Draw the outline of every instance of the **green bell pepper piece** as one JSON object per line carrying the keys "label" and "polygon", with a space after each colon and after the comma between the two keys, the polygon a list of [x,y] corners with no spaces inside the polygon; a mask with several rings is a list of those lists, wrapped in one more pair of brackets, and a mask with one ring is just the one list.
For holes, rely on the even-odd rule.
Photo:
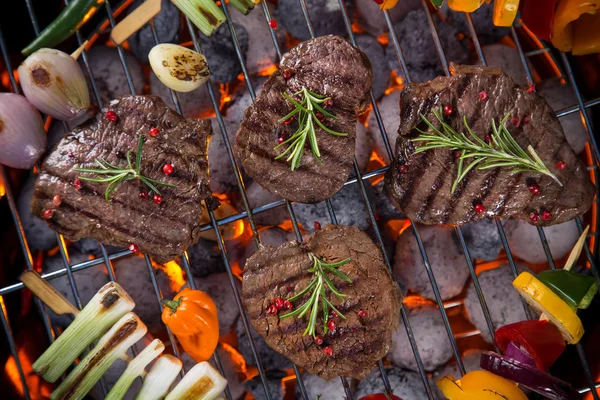
{"label": "green bell pepper piece", "polygon": [[434,7],[437,9],[441,8],[444,2],[444,0],[430,0]]}
{"label": "green bell pepper piece", "polygon": [[563,300],[573,309],[584,309],[588,307],[598,290],[598,285],[594,277],[586,276],[581,274],[577,274],[567,270],[547,270],[538,274],[537,277],[542,283],[548,287]]}

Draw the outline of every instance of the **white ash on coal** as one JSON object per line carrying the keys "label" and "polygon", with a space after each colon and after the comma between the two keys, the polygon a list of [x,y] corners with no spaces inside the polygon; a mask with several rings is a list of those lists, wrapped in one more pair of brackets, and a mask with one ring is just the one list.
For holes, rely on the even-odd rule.
{"label": "white ash on coal", "polygon": [[[203,278],[194,278],[198,290],[206,292],[216,304],[218,313],[219,331],[220,336],[227,335],[232,329],[239,316],[239,309],[236,302],[231,300],[235,297],[233,291],[228,273],[212,274]],[[241,292],[241,282],[235,277],[236,288]]]}
{"label": "white ash on coal", "polygon": [[[211,36],[207,36],[199,32],[202,51],[206,58],[211,72],[210,77],[211,81],[225,83],[234,81],[241,72],[242,74],[242,69],[228,25],[229,24],[223,24],[213,32]],[[249,46],[249,36],[247,30],[240,24],[235,23],[233,24],[244,62]]]}
{"label": "white ash on coal", "polygon": [[[374,0],[354,0],[357,12],[359,25],[367,32],[374,36],[380,36],[383,32],[389,32],[384,14],[380,11],[380,7]],[[392,23],[400,22],[405,17],[408,12],[422,7],[420,0],[404,0],[395,5],[392,9],[388,10]]]}
{"label": "white ash on coal", "polygon": [[[505,264],[493,269],[484,271],[477,276],[488,308],[490,313],[494,329],[496,329],[504,325],[520,321],[527,319],[519,296],[512,286],[512,282],[514,278],[509,264]],[[473,284],[471,283],[468,288],[464,303],[468,318],[475,327],[480,330],[483,337],[487,342],[492,343],[493,338],[490,335],[478,296]],[[526,266],[517,264],[517,269],[519,273],[525,271],[531,272]]]}
{"label": "white ash on coal", "polygon": [[[271,400],[283,400],[286,393],[285,389],[282,383],[282,379],[288,375],[285,371],[275,370],[265,371],[265,374]],[[248,392],[253,395],[255,400],[266,400],[267,398],[261,378],[258,375],[253,378],[242,383]]]}
{"label": "white ash on coal", "polygon": [[[323,379],[316,375],[304,373],[302,375],[303,382],[309,399],[319,399],[317,398],[332,400],[346,400],[346,394],[343,386],[341,380],[337,378],[328,380]],[[299,399],[303,397],[298,384],[296,390],[296,398]]]}
{"label": "white ash on coal", "polygon": [[365,34],[356,35],[355,38],[358,48],[366,54],[372,66],[373,74],[372,90],[376,99],[381,98],[388,87],[390,83],[390,71],[384,49],[375,37]]}
{"label": "white ash on coal", "polygon": [[[493,261],[497,258],[502,248],[502,242],[494,219],[486,217],[474,222],[468,223],[461,226],[462,233],[470,255],[472,259],[487,261]],[[455,237],[459,247],[458,237]]]}
{"label": "white ash on coal", "polygon": [[[446,300],[459,295],[462,291],[470,274],[466,262],[464,254],[461,247],[455,239],[455,233],[452,227],[442,226],[425,226],[419,225],[418,229],[442,298]],[[429,299],[436,299],[424,264],[423,258],[414,235],[412,227],[408,227],[398,238],[396,246],[396,253],[393,271],[406,285],[407,289]]]}
{"label": "white ash on coal", "polygon": [[[246,188],[246,193],[250,207],[255,208],[275,202],[282,199],[280,197],[270,192],[263,188],[258,183],[252,182]],[[286,206],[280,206],[254,215],[254,220],[257,225],[272,226],[279,225],[290,218]],[[244,206],[242,200],[240,199],[237,204],[238,209],[244,210]]]}
{"label": "white ash on coal", "polygon": [[527,77],[526,72],[520,59],[520,56],[517,50],[504,44],[491,44],[482,47],[483,52],[488,66],[500,68],[516,82],[523,85],[527,84]]}
{"label": "white ash on coal", "polygon": [[[338,0],[306,0],[306,4],[312,24],[314,32],[316,37],[323,36],[330,34],[344,36],[347,34],[346,28]],[[292,36],[303,41],[308,40],[311,38],[303,12],[297,0],[278,0],[278,13],[282,24]]]}
{"label": "white ash on coal", "polygon": [[[433,303],[419,299],[414,302],[405,302],[405,306],[424,368],[428,371],[432,371],[444,364],[452,358],[452,348],[438,307]],[[386,358],[394,364],[394,365],[414,371],[418,371],[417,363],[408,338],[405,327],[402,320],[392,338],[392,346]]]}
{"label": "white ash on coal", "polygon": [[[378,103],[378,107],[380,115],[386,134],[391,151],[394,152],[400,121],[398,107],[401,91],[399,90],[393,90],[382,98]],[[375,113],[371,112],[367,120],[368,131],[374,142],[374,149],[379,157],[387,164],[391,163],[385,144],[382,132],[379,127]]]}
{"label": "white ash on coal", "polygon": [[[386,368],[385,371],[388,377],[393,394],[400,397],[404,400],[422,400],[427,398],[427,396],[421,376],[417,373],[400,368]],[[376,393],[384,393],[386,392],[379,368],[375,368],[371,375],[359,383],[355,393],[354,397],[358,399],[364,396]],[[430,382],[430,386],[434,386],[433,382]]]}
{"label": "white ash on coal", "polygon": [[[203,86],[193,91],[185,93],[176,93],[182,110],[182,115],[186,118],[199,118],[208,116],[214,114],[214,108],[209,95],[208,89]],[[154,72],[150,72],[150,94],[160,96],[167,106],[175,110],[176,108],[171,96],[171,92],[156,76]],[[215,100],[218,106],[221,96],[217,87],[213,85],[213,92],[215,96]]]}

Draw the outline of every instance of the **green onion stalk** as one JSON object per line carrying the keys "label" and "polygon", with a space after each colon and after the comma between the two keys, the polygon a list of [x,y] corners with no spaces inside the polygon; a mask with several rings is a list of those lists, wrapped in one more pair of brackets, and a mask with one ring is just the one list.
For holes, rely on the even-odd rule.
{"label": "green onion stalk", "polygon": [[226,20],[226,18],[222,10],[215,4],[214,0],[171,0],[172,2],[204,35],[209,36]]}
{"label": "green onion stalk", "polygon": [[165,398],[171,386],[182,369],[182,362],[174,356],[166,354],[157,359],[144,379],[142,386],[135,398],[135,400],[161,400]]}

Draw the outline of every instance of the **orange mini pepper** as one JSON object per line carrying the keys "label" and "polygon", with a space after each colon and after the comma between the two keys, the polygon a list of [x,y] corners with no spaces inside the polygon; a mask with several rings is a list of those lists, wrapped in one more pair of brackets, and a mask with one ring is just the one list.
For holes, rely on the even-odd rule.
{"label": "orange mini pepper", "polygon": [[193,290],[186,288],[175,296],[174,300],[162,300],[165,307],[162,314],[162,321],[169,327],[184,349],[195,361],[200,362],[208,360],[216,349],[219,337],[218,315],[216,305],[209,295],[199,290]]}
{"label": "orange mini pepper", "polygon": [[586,14],[595,14],[600,11],[600,0],[560,0],[555,13],[552,37],[552,44],[558,49],[564,52],[574,51],[572,52],[577,55],[588,54],[599,50],[596,41],[600,40],[598,33],[598,27],[594,23],[594,17]]}

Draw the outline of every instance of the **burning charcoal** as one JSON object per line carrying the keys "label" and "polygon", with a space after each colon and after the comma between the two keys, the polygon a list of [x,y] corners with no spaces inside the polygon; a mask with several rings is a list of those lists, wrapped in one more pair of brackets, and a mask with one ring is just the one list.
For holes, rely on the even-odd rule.
{"label": "burning charcoal", "polygon": [[[227,108],[224,117],[225,120],[233,124],[235,124],[236,128],[233,133],[234,135],[239,127],[239,125],[243,118],[246,110],[252,103],[252,99],[249,91],[246,85],[244,84],[239,86],[232,95],[232,99]],[[252,82],[255,93],[258,94],[262,88],[263,85],[266,81],[266,77],[253,77]]]}
{"label": "burning charcoal", "polygon": [[[227,380],[228,386],[233,400],[241,399],[245,392],[245,389],[241,382],[245,379],[246,362],[242,356],[231,346],[225,343],[220,343],[217,348],[217,352],[221,362],[224,372],[224,376]],[[184,352],[180,353],[184,371],[188,371],[197,364],[188,354]],[[218,369],[212,358],[209,361],[212,366]],[[179,377],[175,382],[173,388],[179,381]]]}
{"label": "burning charcoal", "polygon": [[[398,130],[400,122],[399,115],[398,106],[400,99],[401,90],[395,90],[384,96],[378,103],[378,107],[382,121],[386,131],[391,151],[394,152],[396,139],[398,135]],[[374,141],[374,149],[387,165],[391,162],[386,149],[382,133],[380,129],[374,112],[371,112],[367,120],[369,133]]]}
{"label": "burning charcoal", "polygon": [[[360,170],[364,171],[367,169],[372,151],[373,145],[373,140],[368,133],[367,128],[357,119],[356,131],[355,156]],[[353,170],[350,174],[354,174]]]}
{"label": "burning charcoal", "polygon": [[384,92],[388,87],[390,82],[390,71],[384,49],[374,36],[366,35],[357,35],[355,38],[358,46],[368,57],[371,63],[373,72],[373,77],[372,88],[375,98],[378,99],[383,96]]}
{"label": "burning charcoal", "polygon": [[[258,184],[253,182],[246,188],[246,192],[251,209],[261,206],[280,200],[281,198],[264,189]],[[290,218],[286,206],[281,206],[276,208],[266,211],[254,215],[254,220],[256,224],[260,225],[275,226],[280,224]],[[244,208],[242,201],[240,199],[238,206],[239,209],[243,210]]]}
{"label": "burning charcoal", "polygon": [[[107,106],[110,101],[122,95],[131,94],[124,68],[117,49],[103,46],[93,46],[87,53],[90,68],[93,72],[93,76],[103,105]],[[126,64],[130,73],[136,94],[141,94],[144,88],[144,73],[141,65],[134,56],[127,52],[124,52]],[[96,105],[96,97],[90,85],[90,100]],[[83,69],[83,61],[80,62]]]}
{"label": "burning charcoal", "polygon": [[200,238],[197,243],[188,248],[188,253],[190,264],[191,273],[196,277],[202,277],[219,272],[225,272],[226,270],[220,250],[217,244],[211,241]]}
{"label": "burning charcoal", "polygon": [[[355,0],[356,7],[360,26],[373,36],[379,36],[383,33],[388,31],[386,21],[383,12],[380,11],[379,6],[374,0]],[[390,17],[393,23],[395,23],[403,19],[408,12],[421,7],[421,2],[418,0],[405,0],[400,2],[389,11]]]}
{"label": "burning charcoal", "polygon": [[[291,362],[281,355],[270,348],[259,334],[250,326],[249,328],[253,338],[258,357],[260,358],[262,366],[265,370],[272,369],[288,369],[292,366]],[[245,329],[241,317],[236,324],[236,331],[238,342],[238,349],[248,364],[252,365],[256,362],[248,340],[248,335]]]}
{"label": "burning charcoal", "polygon": [[[438,226],[425,226],[419,225],[419,231],[441,295],[443,300],[447,300],[461,293],[469,276],[469,272],[462,249],[454,238],[455,234],[452,227]],[[409,227],[398,237],[394,267],[394,274],[402,279],[406,283],[408,291],[413,291],[429,299],[435,299],[429,278],[423,262],[423,259],[411,227]]]}
{"label": "burning charcoal", "polygon": [[[104,264],[100,264],[73,273],[75,283],[79,297],[84,307],[103,285],[109,282],[106,268]],[[69,301],[73,304],[77,306],[73,294],[73,290],[71,286],[67,275],[62,276],[48,281],[53,287]],[[42,268],[44,274],[66,268],[61,255],[62,254],[58,253],[44,260]],[[51,322],[61,328],[65,328],[70,324],[72,320],[71,316],[67,315],[56,316],[52,311],[49,311]],[[88,255],[72,250],[69,253],[71,265],[75,265],[89,260]]]}
{"label": "burning charcoal", "polygon": [[[421,8],[408,13],[402,21],[394,25],[412,81],[421,82],[430,80],[444,73],[428,24],[426,12]],[[468,60],[468,53],[466,45],[457,39],[457,28],[440,21],[434,14],[434,18],[444,51],[449,62],[464,63]],[[391,69],[397,72],[397,76],[403,76],[397,57],[394,46],[387,46],[386,53]]]}
{"label": "burning charcoal", "polygon": [[504,44],[492,44],[481,47],[482,49],[488,65],[492,67],[496,67],[500,68],[516,82],[523,85],[527,83],[526,73],[517,50]]}
{"label": "burning charcoal", "polygon": [[[242,70],[229,29],[228,24],[223,24],[210,36],[206,36],[200,32],[202,47],[202,52],[206,57],[211,73],[210,77],[212,81],[222,83],[233,82],[242,71]],[[239,24],[233,23],[244,60],[246,59],[246,54],[248,50],[248,45],[249,39],[247,30]]]}
{"label": "burning charcoal", "polygon": [[[271,399],[276,400],[282,400],[285,396],[285,389],[282,384],[282,379],[288,375],[285,371],[277,370],[273,370],[271,371],[266,371],[265,373],[267,380],[267,384]],[[253,378],[244,382],[243,383],[244,387],[253,395],[255,400],[266,400],[267,398],[260,376],[256,376]]]}
{"label": "burning charcoal", "polygon": [[[161,43],[179,43],[180,15],[177,7],[167,0],[161,0],[161,11],[153,19],[154,25],[158,38]],[[149,65],[148,54],[155,45],[154,37],[150,25],[146,24],[139,30],[132,35],[128,40],[132,52],[138,60],[144,64]],[[135,10],[143,1],[136,0],[133,5],[129,7],[129,10]]]}
{"label": "burning charcoal", "polygon": [[[363,230],[368,229],[370,225],[366,206],[357,183],[353,183],[345,186],[331,198],[331,201],[338,224],[343,225],[356,226]],[[321,202],[317,204],[310,204],[294,203],[293,206],[298,222],[311,234],[315,229],[315,222],[319,223],[322,228],[331,222],[330,216],[325,202]],[[364,181],[368,190],[372,191],[368,181]]]}
{"label": "burning charcoal", "polygon": [[[207,89],[203,86],[196,90],[185,93],[177,93],[183,116],[186,118],[202,118],[210,115],[214,115],[214,109]],[[175,110],[177,110],[173,102],[169,89],[163,84],[160,81],[152,71],[150,74],[150,91],[152,95],[156,95],[161,97],[167,106]],[[220,100],[220,92],[213,85],[213,90],[217,104]]]}
{"label": "burning charcoal", "polygon": [[[247,70],[249,74],[253,75],[266,70],[278,62],[278,58],[275,45],[272,40],[269,26],[261,9],[263,7],[259,4],[254,11],[245,16],[238,12],[231,12],[230,15],[234,24],[242,26],[248,34],[248,46],[246,64]],[[284,44],[286,36],[286,31],[280,22],[275,32],[280,48]],[[276,14],[271,10],[271,18],[277,19]]]}
{"label": "burning charcoal", "polygon": [[[501,240],[495,223],[492,218],[484,218],[478,221],[465,224],[460,226],[471,258],[486,261],[492,261],[496,259],[502,247]],[[459,247],[463,247],[457,241]]]}
{"label": "burning charcoal", "polygon": [[[480,43],[483,45],[495,43],[510,33],[510,28],[496,26],[492,23],[493,5],[484,3],[478,10],[470,14],[474,24]],[[439,11],[445,20],[456,28],[460,32],[469,35],[469,29],[465,13],[451,10],[448,6],[447,1]]]}
{"label": "burning charcoal", "polygon": [[[345,36],[347,32],[338,0],[307,0],[306,3],[314,30],[315,36],[324,36],[330,34]],[[311,38],[302,9],[297,0],[279,0],[278,5],[278,13],[282,24],[292,36],[303,41],[308,40]]]}
{"label": "burning charcoal", "polygon": [[[537,88],[539,93],[544,96],[549,105],[556,111],[577,103],[577,100],[572,88],[570,85],[560,84],[559,80],[548,80],[541,83]],[[584,150],[588,137],[580,116],[579,112],[564,116],[559,119],[568,142],[576,153],[580,153]],[[591,118],[591,110],[588,110],[588,114]]]}
{"label": "burning charcoal", "polygon": [[[544,264],[548,262],[536,227],[529,224],[521,220],[510,220],[505,223],[505,229],[507,236],[509,247],[513,255],[529,263],[540,264]],[[571,250],[579,238],[579,232],[575,220],[572,220],[567,222],[542,228],[547,240],[554,260],[560,260],[568,256]],[[562,265],[557,265],[557,267],[562,267]]]}
{"label": "burning charcoal", "polygon": [[[346,400],[346,394],[340,379],[335,379],[325,380],[316,375],[304,373],[303,372],[302,377],[309,399],[319,399],[317,398],[332,400]],[[302,396],[299,385],[296,386],[296,398],[298,399],[302,398]]]}
{"label": "burning charcoal", "polygon": [[[432,371],[447,362],[452,356],[452,348],[439,309],[434,303],[410,296],[404,303],[420,354],[425,370]],[[392,338],[392,346],[387,357],[394,365],[414,371],[418,371],[416,360],[409,341],[404,324],[401,322]],[[410,299],[416,299],[414,303]]]}
{"label": "burning charcoal", "polygon": [[[138,255],[130,255],[113,261],[116,280],[131,297],[136,302],[135,312],[147,326],[150,333],[163,333],[165,328],[161,320],[161,311],[145,258]],[[161,268],[154,268],[157,282],[164,298],[172,299],[184,283],[182,275],[170,277]]]}
{"label": "burning charcoal", "polygon": [[[209,162],[210,182],[211,189],[213,193],[230,193],[238,190],[238,184],[233,165],[230,160],[226,145],[218,123],[216,119],[210,118],[215,131],[209,143],[209,150],[208,158]],[[238,125],[227,120],[224,121],[225,126],[230,143],[233,144],[235,135]]]}
{"label": "burning charcoal", "polygon": [[[385,368],[393,394],[398,396],[405,400],[421,400],[427,398],[427,396],[421,376],[417,373],[399,368]],[[354,397],[358,399],[364,396],[375,393],[384,393],[386,392],[379,368],[375,368],[371,375],[359,383]],[[432,381],[429,385],[433,386]]]}
{"label": "burning charcoal", "polygon": [[[229,278],[228,273],[216,273],[203,278],[195,278],[197,289],[204,291],[212,298],[216,305],[218,310],[219,328],[219,332],[221,336],[226,335],[230,332],[236,320],[239,316],[239,310],[235,301],[232,301],[234,295]],[[236,277],[236,285],[241,293],[241,284]]]}
{"label": "burning charcoal", "polygon": [[396,207],[394,207],[391,203],[388,198],[383,191],[384,181],[382,180],[372,187],[375,193],[373,206],[374,210],[377,214],[378,221],[383,222],[390,220],[396,220],[407,219]]}
{"label": "burning charcoal", "polygon": [[56,234],[48,225],[45,221],[32,213],[30,205],[33,195],[34,185],[37,175],[30,175],[21,189],[18,199],[17,206],[22,225],[31,251],[45,250],[49,250],[57,245]]}
{"label": "burning charcoal", "polygon": [[[527,319],[518,294],[511,285],[514,278],[510,267],[507,263],[496,268],[482,272],[478,275],[478,279],[495,329],[507,324]],[[492,341],[476,291],[472,283],[468,287],[466,298],[464,302],[466,311],[469,319],[477,329],[481,331],[484,340],[491,343]],[[526,266],[517,264],[517,272],[530,271]]]}
{"label": "burning charcoal", "polygon": [[[295,235],[293,231],[287,231],[281,228],[274,226],[275,227],[270,227],[259,232],[261,241],[264,245],[278,246],[286,242],[291,241],[296,239]],[[240,260],[240,265],[245,265],[246,259],[256,252],[256,247],[253,239],[248,242],[245,248],[244,253]]]}

